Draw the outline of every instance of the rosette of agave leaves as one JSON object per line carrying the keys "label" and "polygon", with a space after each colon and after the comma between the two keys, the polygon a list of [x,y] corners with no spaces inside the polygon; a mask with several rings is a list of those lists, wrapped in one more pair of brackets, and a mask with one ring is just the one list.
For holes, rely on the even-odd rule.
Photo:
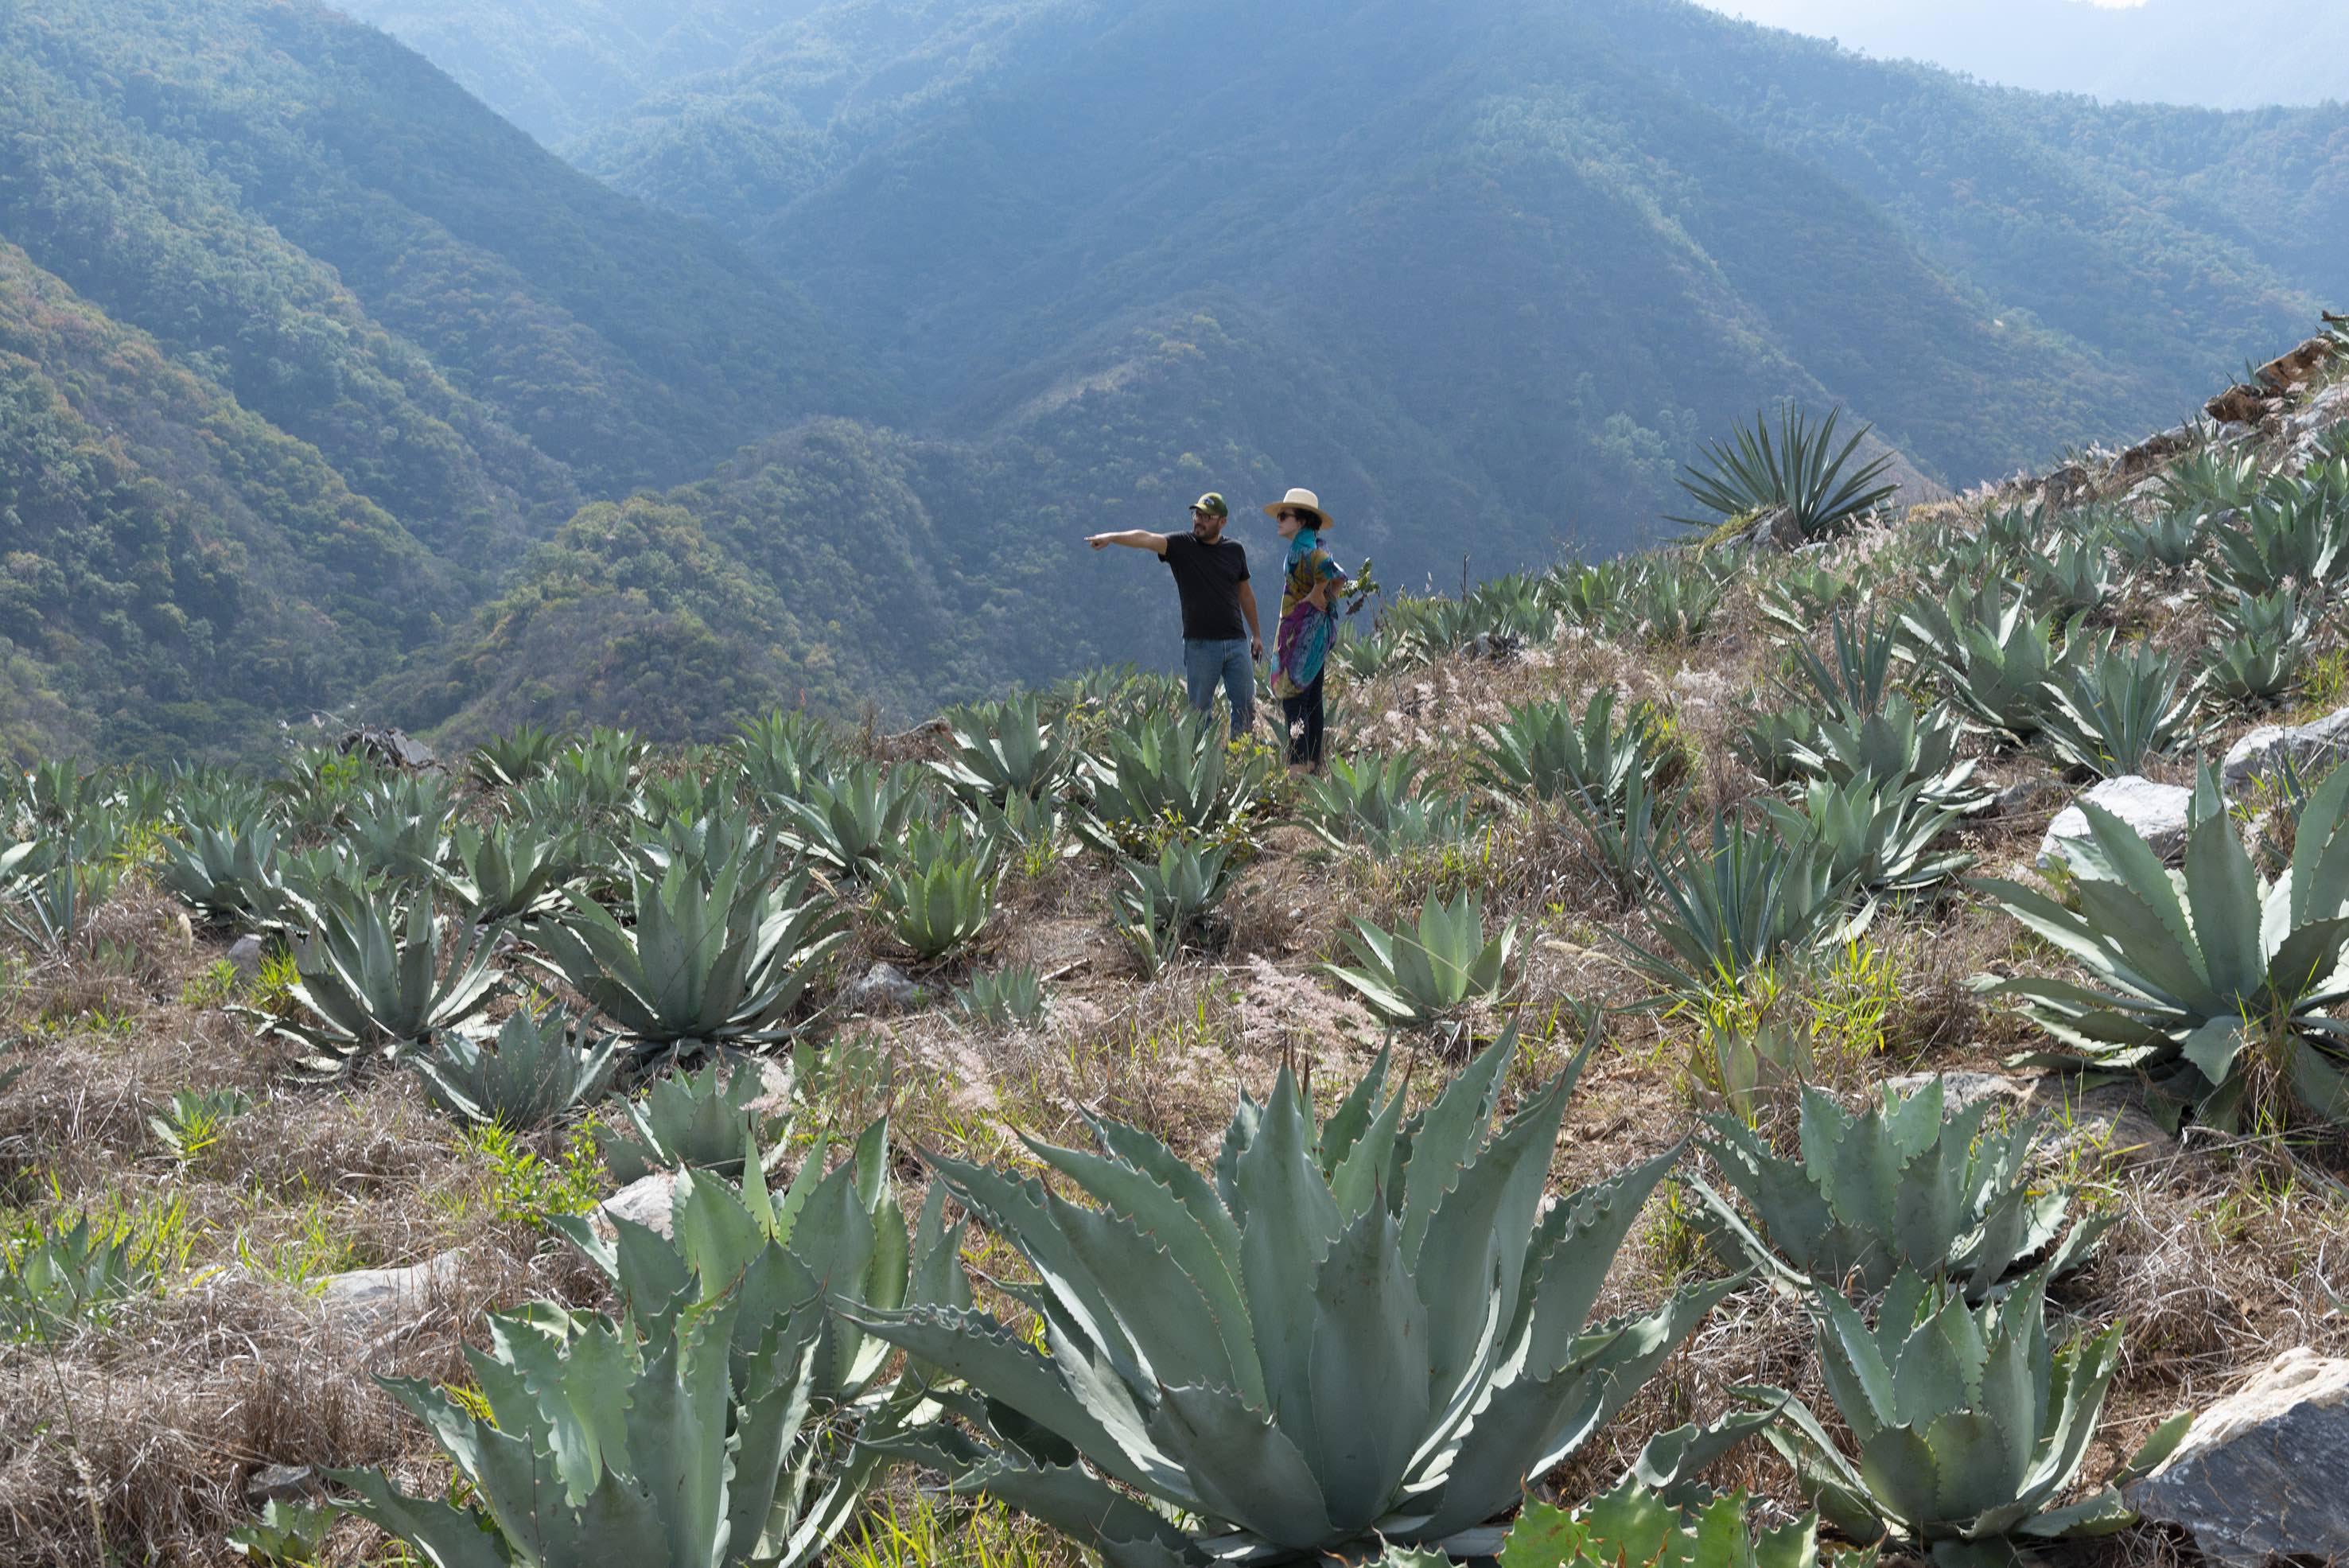
{"label": "rosette of agave leaves", "polygon": [[965,1381],[968,1389],[936,1396],[957,1419],[891,1442],[895,1452],[946,1472],[955,1491],[985,1491],[1092,1546],[1112,1568],[1299,1563],[1330,1552],[1375,1552],[1382,1542],[1464,1553],[1492,1552],[1525,1482],[1575,1452],[1639,1387],[1733,1282],[1694,1287],[1642,1316],[1586,1324],[1613,1256],[1678,1148],[1547,1207],[1544,1188],[1568,1096],[1588,1048],[1495,1130],[1500,1077],[1517,1050],[1513,1030],[1474,1061],[1422,1115],[1410,1116],[1384,1057],[1324,1122],[1286,1068],[1264,1105],[1243,1097],[1212,1173],[1195,1170],[1143,1131],[1098,1120],[1099,1153],[1030,1145],[1092,1202],[1067,1201],[1039,1181],[931,1156],[939,1180],[1034,1267],[1034,1289],[1005,1289],[1037,1311],[1039,1335],[969,1309],[844,1310],[854,1321]]}

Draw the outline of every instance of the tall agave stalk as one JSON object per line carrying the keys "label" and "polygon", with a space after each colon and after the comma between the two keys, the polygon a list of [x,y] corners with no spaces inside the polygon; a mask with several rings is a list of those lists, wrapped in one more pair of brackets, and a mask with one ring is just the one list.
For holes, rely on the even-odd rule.
{"label": "tall agave stalk", "polygon": [[1147,1133],[1096,1121],[1099,1154],[1030,1145],[1088,1204],[1033,1180],[931,1155],[940,1183],[1028,1259],[1040,1282],[1030,1300],[1047,1325],[1040,1337],[969,1309],[854,1310],[850,1318],[965,1380],[969,1394],[939,1397],[955,1419],[891,1448],[943,1472],[955,1491],[986,1492],[1071,1534],[1113,1567],[1300,1563],[1385,1542],[1465,1552],[1495,1551],[1501,1532],[1487,1523],[1519,1502],[1523,1483],[1578,1450],[1667,1356],[1729,1283],[1691,1289],[1645,1316],[1587,1324],[1611,1259],[1677,1150],[1544,1208],[1547,1168],[1581,1055],[1494,1133],[1499,1079],[1517,1047],[1512,1033],[1475,1059],[1421,1116],[1409,1117],[1383,1059],[1324,1123],[1286,1069],[1265,1105],[1243,1098],[1212,1173],[1195,1171]]}

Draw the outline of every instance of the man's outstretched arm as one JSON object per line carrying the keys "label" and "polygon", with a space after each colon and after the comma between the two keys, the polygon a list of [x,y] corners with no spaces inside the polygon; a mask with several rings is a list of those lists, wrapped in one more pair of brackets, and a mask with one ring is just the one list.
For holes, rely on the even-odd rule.
{"label": "man's outstretched arm", "polygon": [[1163,557],[1167,548],[1167,535],[1142,530],[1128,530],[1089,535],[1085,541],[1096,551],[1112,545],[1147,550]]}

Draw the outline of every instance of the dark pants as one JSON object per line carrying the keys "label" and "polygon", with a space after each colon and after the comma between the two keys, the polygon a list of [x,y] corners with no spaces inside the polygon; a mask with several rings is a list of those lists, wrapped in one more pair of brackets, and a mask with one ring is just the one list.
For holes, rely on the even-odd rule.
{"label": "dark pants", "polygon": [[1323,675],[1319,675],[1300,695],[1282,698],[1284,715],[1289,736],[1288,761],[1295,763],[1318,767],[1323,760],[1325,730]]}

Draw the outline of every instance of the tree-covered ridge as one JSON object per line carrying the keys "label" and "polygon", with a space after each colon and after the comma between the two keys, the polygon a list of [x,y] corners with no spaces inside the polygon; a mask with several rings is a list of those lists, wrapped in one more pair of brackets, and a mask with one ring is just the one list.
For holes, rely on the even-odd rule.
{"label": "tree-covered ridge", "polygon": [[873,395],[789,286],[712,237],[646,209],[570,171],[391,39],[315,6],[206,0],[160,6],[78,0],[0,17],[0,134],[12,176],[0,183],[0,230],[109,311],[152,332],[173,351],[208,356],[240,399],[367,477],[367,492],[402,516],[433,517],[479,547],[495,504],[450,477],[471,462],[515,506],[567,514],[583,493],[683,479],[793,417],[819,410],[864,411]]}
{"label": "tree-covered ridge", "polygon": [[[1577,506],[1578,536],[1604,549],[1631,541],[1670,498],[1668,483],[1628,490],[1572,453],[1588,409],[1680,442],[1787,394],[1848,403],[1933,474],[1958,483],[2010,472],[2066,443],[2121,437],[2182,418],[2245,341],[2288,341],[2333,281],[2349,223],[2319,196],[2268,225],[2217,192],[2293,179],[2340,110],[2292,119],[2138,109],[2081,121],[2094,108],[1982,88],[1943,73],[1868,61],[1669,0],[1587,9],[1484,0],[1434,16],[1385,0],[1330,0],[1280,8],[1154,0],[1108,10],[1050,0],[977,6],[850,0],[764,39],[730,69],[664,89],[578,147],[584,163],[647,199],[718,222],[801,282],[869,355],[897,369],[950,429],[991,418],[1001,385],[1065,379],[1095,335],[1202,288],[1225,289],[1303,341],[1317,363],[1368,371],[1495,512]],[[1389,468],[1355,509],[1400,515],[1413,480]]]}
{"label": "tree-covered ridge", "polygon": [[19,760],[42,751],[108,755],[176,755],[240,737],[249,744],[265,723],[337,702],[360,681],[432,633],[461,601],[451,573],[385,511],[353,492],[314,447],[285,434],[167,356],[151,338],[110,320],[10,245],[0,244],[0,750]]}

